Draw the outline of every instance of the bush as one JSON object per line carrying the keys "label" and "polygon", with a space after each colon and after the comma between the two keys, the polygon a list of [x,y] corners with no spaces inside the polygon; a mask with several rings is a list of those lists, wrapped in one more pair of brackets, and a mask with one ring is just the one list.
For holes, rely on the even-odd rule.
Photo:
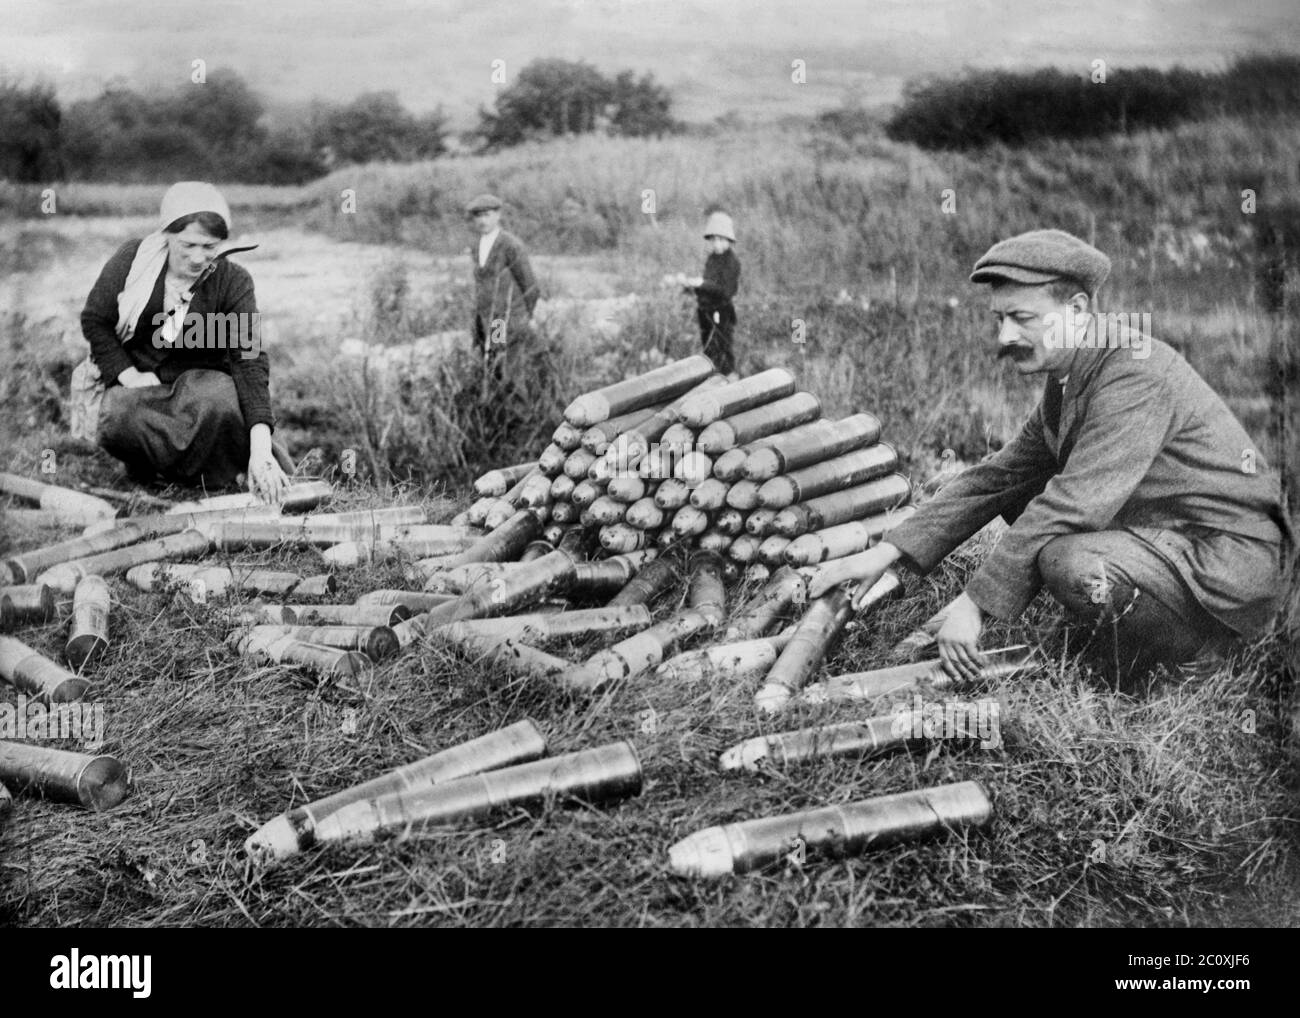
{"label": "bush", "polygon": [[500,93],[494,111],[481,110],[478,133],[488,148],[517,145],[526,141],[564,135],[589,133],[602,129],[611,134],[627,136],[658,136],[675,131],[678,126],[671,116],[671,95],[647,73],[638,79],[629,71],[622,71],[612,81],[587,63],[553,59],[535,60],[522,69],[514,83]]}
{"label": "bush", "polygon": [[885,126],[890,137],[931,149],[965,149],[994,143],[1025,145],[1046,138],[1082,139],[1149,128],[1169,128],[1186,121],[1227,114],[1267,114],[1293,110],[1300,104],[1300,57],[1255,55],[1240,59],[1221,75],[1205,74],[1176,67],[1167,71],[1145,68],[1112,71],[1100,82],[1048,68],[1025,72],[970,70],[958,77],[925,79],[908,84],[902,103]]}
{"label": "bush", "polygon": [[50,181],[62,176],[63,164],[60,128],[62,112],[51,85],[40,83],[25,86],[17,82],[0,79],[0,178],[23,183]]}

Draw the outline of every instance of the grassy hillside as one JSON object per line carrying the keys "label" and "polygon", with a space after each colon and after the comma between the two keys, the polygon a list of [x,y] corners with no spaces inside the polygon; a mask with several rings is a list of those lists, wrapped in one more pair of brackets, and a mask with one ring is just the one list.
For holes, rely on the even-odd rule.
{"label": "grassy hillside", "polygon": [[[1255,304],[1253,216],[1242,211],[1242,190],[1253,189],[1261,210],[1300,200],[1286,188],[1288,165],[1300,140],[1300,125],[1292,120],[1262,124],[1224,120],[1124,138],[1037,146],[1026,151],[994,148],[975,156],[927,153],[874,136],[846,140],[811,129],[757,131],[659,142],[583,138],[499,155],[410,166],[374,166],[338,173],[313,188],[308,223],[330,235],[453,253],[469,246],[460,210],[466,195],[490,188],[509,201],[508,224],[538,251],[603,255],[632,292],[657,297],[628,331],[632,351],[657,341],[665,319],[685,327],[678,300],[657,290],[663,272],[698,268],[700,213],[717,201],[736,215],[742,271],[739,346],[754,367],[794,358],[850,366],[848,401],[880,409],[899,425],[909,452],[921,445],[977,456],[1009,437],[1028,401],[1013,394],[1009,419],[999,373],[979,345],[992,339],[983,308],[985,291],[965,281],[970,265],[994,240],[1048,224],[1091,238],[1113,258],[1113,275],[1100,296],[1103,308],[1152,313],[1154,333],[1179,348],[1200,372],[1212,377],[1269,456],[1291,450],[1291,475],[1300,477],[1300,442],[1281,441],[1283,383],[1297,384],[1295,347]],[[810,340],[802,349],[791,348],[791,320],[804,319]],[[355,194],[356,213],[342,213],[339,196],[346,188]],[[655,214],[640,211],[646,190],[654,191]],[[949,189],[956,211],[943,211]]]}

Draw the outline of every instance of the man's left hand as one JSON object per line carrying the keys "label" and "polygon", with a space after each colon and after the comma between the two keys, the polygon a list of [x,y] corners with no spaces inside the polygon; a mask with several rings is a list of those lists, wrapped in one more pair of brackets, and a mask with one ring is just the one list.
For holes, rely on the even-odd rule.
{"label": "man's left hand", "polygon": [[983,611],[967,594],[962,593],[944,609],[945,620],[936,635],[941,662],[946,672],[954,678],[976,681],[983,666],[983,658],[978,648],[983,622]]}

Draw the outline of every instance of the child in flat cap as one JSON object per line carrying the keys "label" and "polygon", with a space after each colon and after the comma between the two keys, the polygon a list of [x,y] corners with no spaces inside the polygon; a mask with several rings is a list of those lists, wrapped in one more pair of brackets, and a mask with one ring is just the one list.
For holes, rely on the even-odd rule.
{"label": "child in flat cap", "polygon": [[506,346],[521,347],[532,338],[531,317],[541,294],[523,241],[501,227],[501,200],[492,194],[480,194],[467,203],[466,212],[477,242],[471,249],[476,290],[473,334],[479,351],[486,353],[491,347],[499,352]]}

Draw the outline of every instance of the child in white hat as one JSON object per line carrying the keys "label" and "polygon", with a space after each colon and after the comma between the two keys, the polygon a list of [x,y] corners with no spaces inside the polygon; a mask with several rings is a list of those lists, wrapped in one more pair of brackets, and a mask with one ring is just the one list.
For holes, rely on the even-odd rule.
{"label": "child in white hat", "polygon": [[733,299],[738,291],[740,264],[734,250],[736,239],[732,217],[720,210],[712,210],[707,217],[704,232],[708,253],[702,277],[692,279],[676,278],[697,299],[697,316],[704,353],[711,359],[720,373],[735,376],[733,337],[737,319]]}

